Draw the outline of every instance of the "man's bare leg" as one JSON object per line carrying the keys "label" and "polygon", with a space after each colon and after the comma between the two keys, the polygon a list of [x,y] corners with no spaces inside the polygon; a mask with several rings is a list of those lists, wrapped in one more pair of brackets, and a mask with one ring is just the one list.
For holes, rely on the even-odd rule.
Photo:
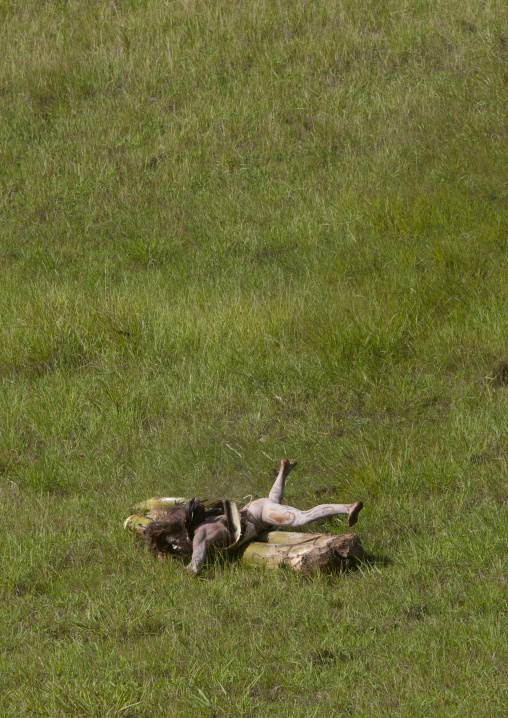
{"label": "man's bare leg", "polygon": [[320,505],[306,511],[301,511],[293,507],[281,505],[269,499],[258,499],[249,505],[249,510],[253,516],[262,522],[268,527],[274,527],[272,526],[299,528],[304,526],[314,521],[336,515],[343,514],[348,515],[348,526],[352,526],[357,522],[359,513],[363,507],[363,503],[359,501],[352,504],[332,504]]}
{"label": "man's bare leg", "polygon": [[275,482],[269,494],[268,499],[276,503],[280,504],[283,498],[286,479],[292,469],[297,465],[297,461],[292,462],[286,459],[281,459],[280,470]]}

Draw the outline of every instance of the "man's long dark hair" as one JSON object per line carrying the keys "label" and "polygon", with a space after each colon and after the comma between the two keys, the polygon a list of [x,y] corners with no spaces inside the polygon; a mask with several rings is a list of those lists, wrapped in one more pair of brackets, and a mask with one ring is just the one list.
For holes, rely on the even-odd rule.
{"label": "man's long dark hair", "polygon": [[150,550],[156,555],[160,554],[187,555],[192,554],[192,543],[195,528],[204,521],[206,514],[205,505],[198,499],[191,499],[183,503],[177,503],[162,519],[151,522],[145,530],[144,535]]}

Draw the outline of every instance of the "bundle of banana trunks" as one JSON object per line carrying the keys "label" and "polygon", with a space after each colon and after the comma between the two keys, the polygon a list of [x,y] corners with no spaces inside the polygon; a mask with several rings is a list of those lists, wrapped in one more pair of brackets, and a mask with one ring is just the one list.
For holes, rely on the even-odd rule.
{"label": "bundle of banana trunks", "polygon": [[[363,559],[363,549],[358,535],[353,533],[340,535],[319,533],[291,532],[284,530],[271,530],[258,535],[255,539],[234,549],[244,563],[273,568],[285,566],[303,574],[311,574],[315,572],[336,573],[352,567]],[[145,529],[152,521],[160,519],[178,503],[190,500],[182,497],[166,497],[164,498],[153,498],[130,507],[135,513],[126,519],[124,523],[125,528],[135,534],[138,538],[143,539]],[[204,501],[207,508],[212,508],[224,511],[228,516],[234,531],[240,535],[240,513],[236,502],[229,500]]]}

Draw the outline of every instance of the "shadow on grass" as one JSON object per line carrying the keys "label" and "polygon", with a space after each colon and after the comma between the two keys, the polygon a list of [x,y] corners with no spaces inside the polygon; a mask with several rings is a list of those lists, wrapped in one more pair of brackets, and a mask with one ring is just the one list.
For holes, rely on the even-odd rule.
{"label": "shadow on grass", "polygon": [[395,562],[391,557],[379,554],[371,554],[366,552],[363,559],[362,564],[373,565],[393,565]]}
{"label": "shadow on grass", "polygon": [[362,560],[358,562],[356,568],[359,569],[370,569],[368,568],[378,569],[382,566],[389,566],[395,563],[393,559],[388,556],[380,554],[373,554],[365,552]]}

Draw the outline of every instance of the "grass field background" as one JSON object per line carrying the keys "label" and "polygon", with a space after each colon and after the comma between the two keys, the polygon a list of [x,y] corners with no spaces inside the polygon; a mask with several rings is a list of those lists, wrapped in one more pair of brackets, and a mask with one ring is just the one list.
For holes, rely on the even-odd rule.
{"label": "grass field background", "polygon": [[[0,713],[5,716],[148,717],[197,716],[502,716],[507,705],[506,588],[508,385],[508,285],[507,182],[508,10],[501,1],[290,1],[3,0],[0,5],[0,588]],[[186,575],[179,564],[160,566],[121,529],[131,504],[156,495],[266,496],[281,457],[300,458],[287,486],[286,501],[305,509],[322,502],[364,500],[358,531],[370,561],[352,575],[304,580],[283,571],[271,573],[235,564],[211,563],[198,579]],[[311,528],[341,533],[344,520],[332,519]]]}

